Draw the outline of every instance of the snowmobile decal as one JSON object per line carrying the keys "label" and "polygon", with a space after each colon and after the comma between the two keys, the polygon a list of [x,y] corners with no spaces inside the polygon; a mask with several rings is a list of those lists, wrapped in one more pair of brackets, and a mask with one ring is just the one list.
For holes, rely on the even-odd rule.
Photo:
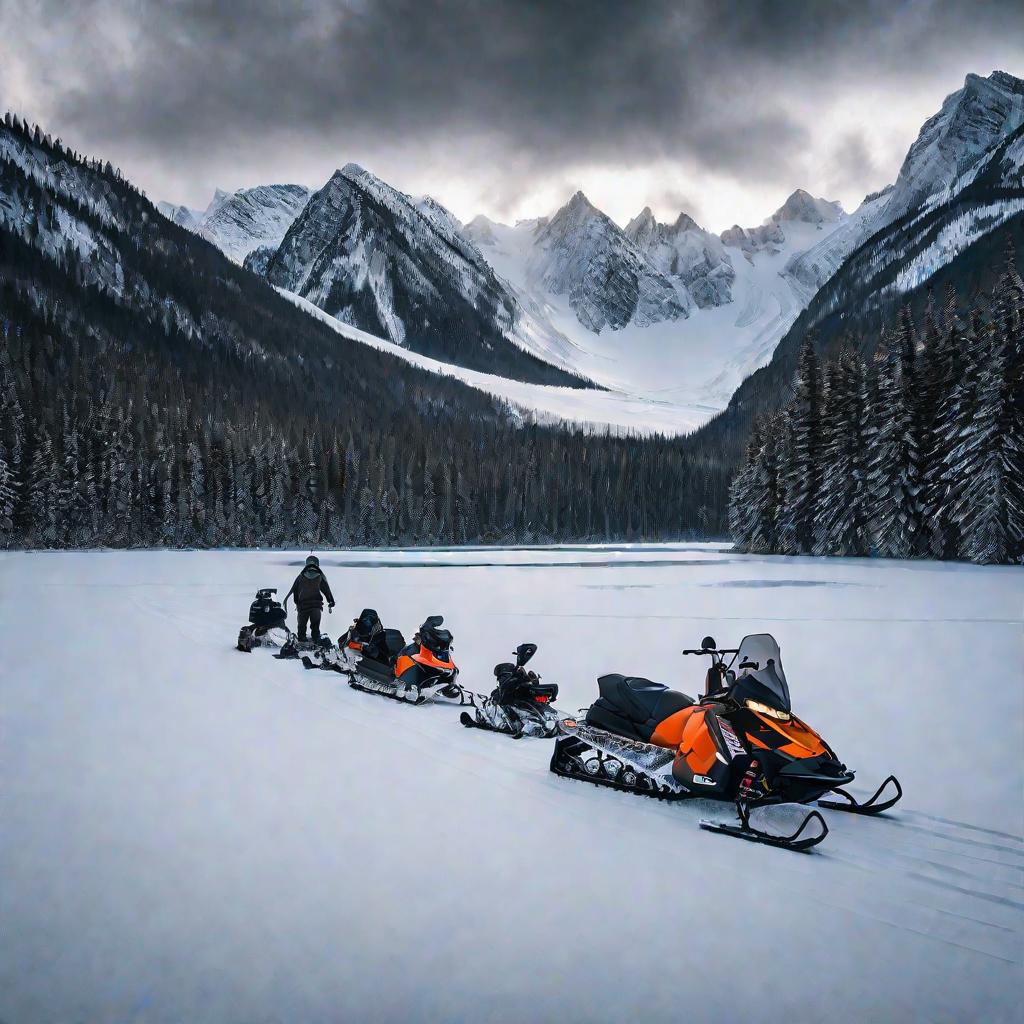
{"label": "snowmobile decal", "polygon": [[746,752],[733,730],[727,721],[720,719],[718,723],[720,731],[730,754],[733,757],[743,756]]}

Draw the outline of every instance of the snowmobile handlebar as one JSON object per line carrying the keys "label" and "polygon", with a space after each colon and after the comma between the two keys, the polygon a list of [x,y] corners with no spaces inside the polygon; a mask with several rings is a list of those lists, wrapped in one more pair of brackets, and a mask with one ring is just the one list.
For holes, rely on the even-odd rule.
{"label": "snowmobile handlebar", "polygon": [[683,655],[706,655],[719,656],[727,654],[737,654],[739,649],[684,649],[682,652]]}

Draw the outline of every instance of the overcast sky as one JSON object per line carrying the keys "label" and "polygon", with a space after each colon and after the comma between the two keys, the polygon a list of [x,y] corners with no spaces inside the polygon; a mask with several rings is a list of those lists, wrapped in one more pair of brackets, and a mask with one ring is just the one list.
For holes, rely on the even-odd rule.
{"label": "overcast sky", "polygon": [[232,189],[285,180],[320,186],[335,168],[354,160],[408,193],[433,195],[465,220],[480,212],[505,221],[551,212],[578,188],[621,224],[647,204],[663,219],[685,210],[710,229],[760,223],[797,186],[855,207],[866,193],[891,181],[922,123],[971,71],[985,75],[998,68],[1024,77],[1024,2],[930,1],[687,2],[431,2],[427,0],[255,0],[251,2],[116,2],[109,0],[0,0],[0,105],[39,122],[78,149],[111,160],[151,195],[204,208],[216,186]]}

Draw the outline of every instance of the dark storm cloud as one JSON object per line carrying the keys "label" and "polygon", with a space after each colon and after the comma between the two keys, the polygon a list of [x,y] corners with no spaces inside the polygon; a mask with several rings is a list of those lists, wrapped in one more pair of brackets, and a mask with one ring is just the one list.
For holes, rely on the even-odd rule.
{"label": "dark storm cloud", "polygon": [[[882,77],[897,82],[941,63],[949,51],[1024,32],[1024,6],[1016,2],[715,2],[490,2],[434,3],[421,0],[256,0],[250,3],[152,2],[0,0],[8,42],[0,38],[0,58],[11,57],[51,124],[98,149],[124,142],[154,159],[201,162],[232,147],[251,153],[254,139],[273,146],[318,146],[349,154],[389,151],[436,162],[492,162],[498,203],[516,192],[517,177],[600,163],[627,167],[679,159],[741,182],[792,184],[803,151],[816,129],[812,112],[822,93]],[[869,168],[871,156],[851,141],[846,154]]]}

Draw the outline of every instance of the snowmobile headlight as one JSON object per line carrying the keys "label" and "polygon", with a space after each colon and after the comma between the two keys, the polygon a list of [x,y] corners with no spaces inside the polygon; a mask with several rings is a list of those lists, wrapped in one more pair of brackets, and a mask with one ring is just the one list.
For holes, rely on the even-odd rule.
{"label": "snowmobile headlight", "polygon": [[758,701],[746,699],[745,704],[747,708],[757,713],[783,721],[788,721],[791,717],[788,712],[778,710]]}

